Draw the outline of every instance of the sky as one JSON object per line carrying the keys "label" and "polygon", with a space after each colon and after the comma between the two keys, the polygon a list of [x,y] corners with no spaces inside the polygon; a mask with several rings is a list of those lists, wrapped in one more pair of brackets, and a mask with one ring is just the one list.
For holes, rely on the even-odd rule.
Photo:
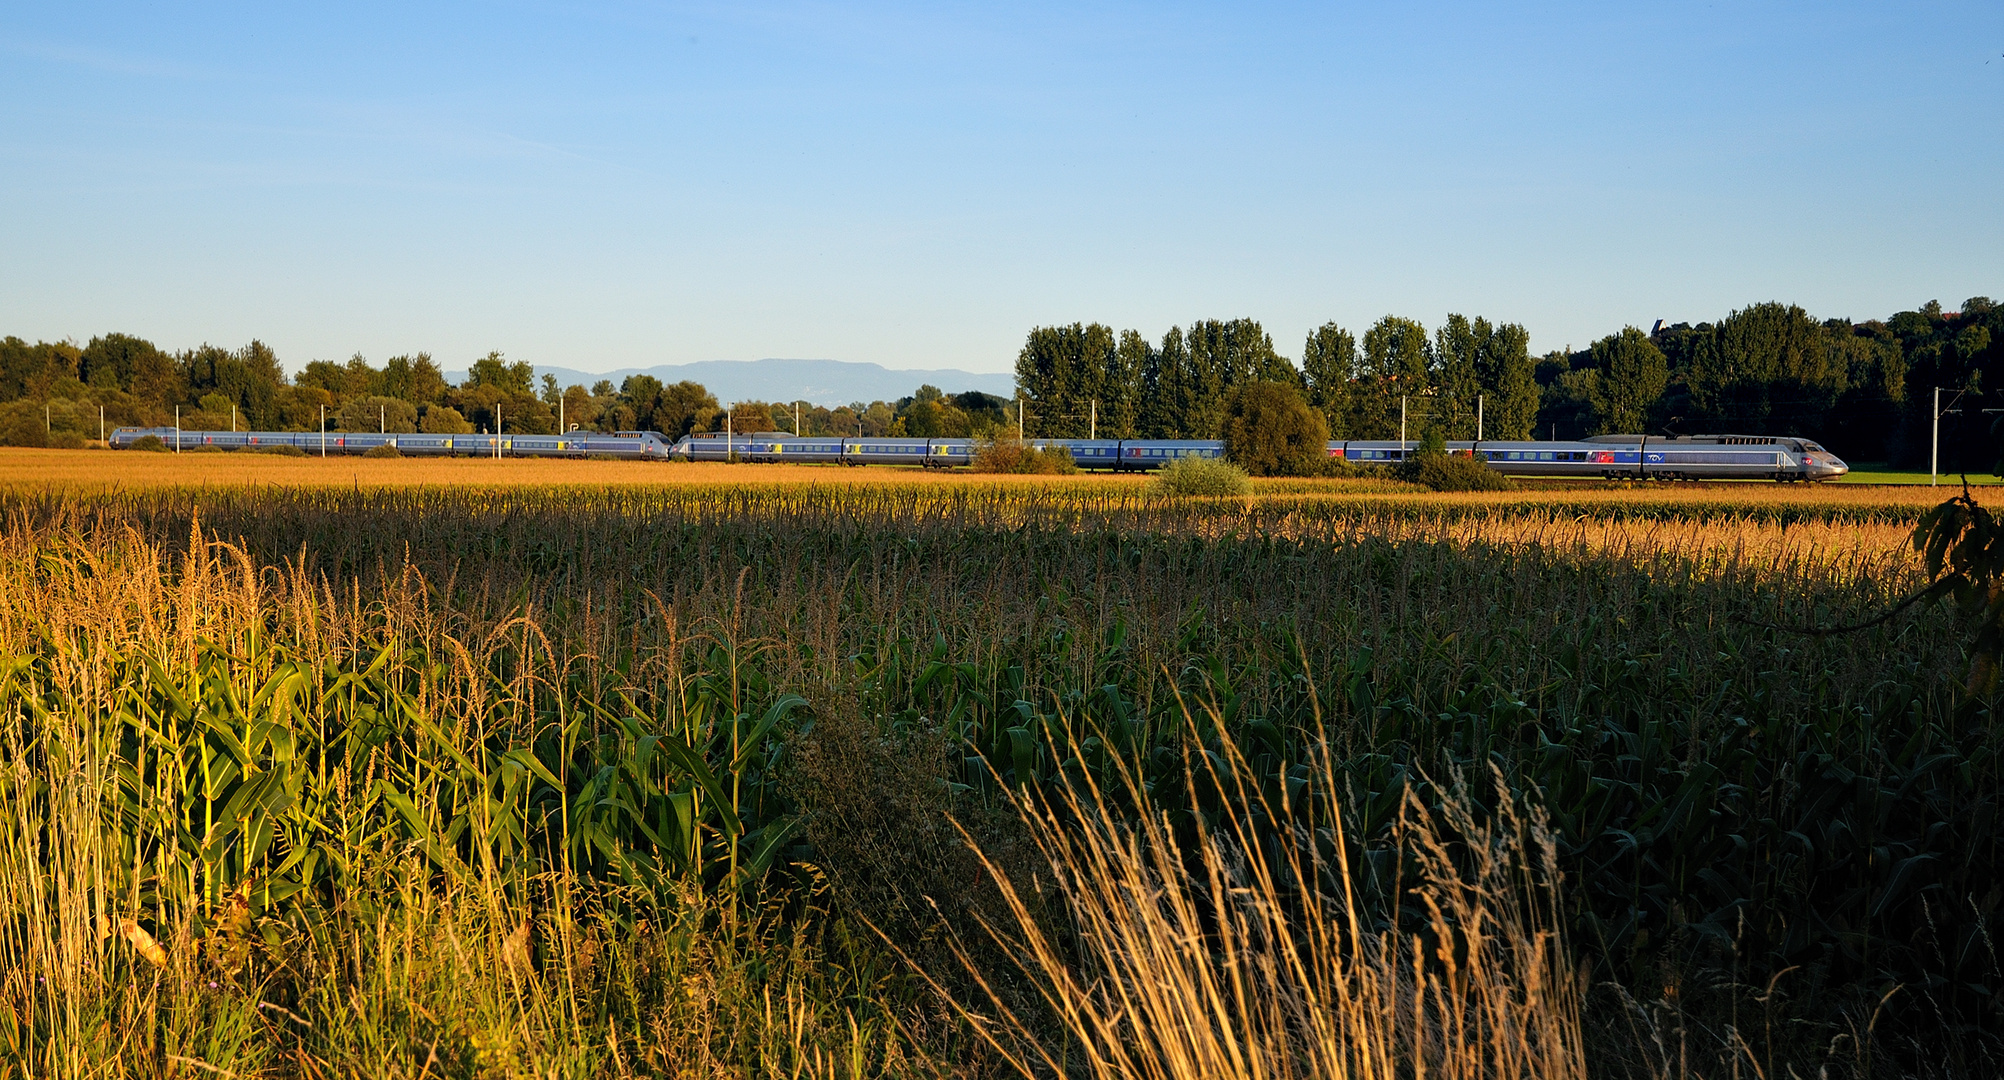
{"label": "sky", "polygon": [[1202,318],[1257,318],[1287,356],[1327,320],[1360,332],[1386,313],[1437,325],[1450,311],[1526,325],[1535,351],[1584,345],[1627,324],[1707,320],[1767,299],[1798,303],[1819,317],[1867,318],[2004,289],[2004,3],[1148,4],[643,3],[39,4],[0,0],[0,332],[34,341],[130,332],[172,349],[263,340],[287,363],[428,351],[449,369],[486,353],[589,371],[714,359],[831,358],[905,367],[1007,371],[1031,326],[1097,321],[1151,336]]}

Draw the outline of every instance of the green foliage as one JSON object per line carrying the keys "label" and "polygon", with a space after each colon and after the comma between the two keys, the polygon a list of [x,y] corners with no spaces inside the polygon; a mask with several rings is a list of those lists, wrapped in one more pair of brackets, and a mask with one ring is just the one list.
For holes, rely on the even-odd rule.
{"label": "green foliage", "polygon": [[416,433],[419,429],[418,406],[402,399],[377,395],[370,395],[351,399],[342,406],[335,418],[335,430],[350,432],[385,432],[393,434]]}
{"label": "green foliage", "polygon": [[1495,491],[1514,490],[1517,484],[1468,453],[1418,452],[1394,468],[1393,473],[1399,480],[1420,484],[1439,492]]}
{"label": "green foliage", "polygon": [[1008,439],[983,442],[977,450],[970,466],[973,472],[1015,474],[1066,475],[1078,472],[1076,463],[1068,449],[1062,446],[1039,446]]}
{"label": "green foliage", "polygon": [[140,437],[132,443],[130,449],[145,452],[167,452],[170,448],[159,436],[148,434]]}
{"label": "green foliage", "polygon": [[1391,470],[1396,478],[1443,492],[1490,491],[1513,490],[1517,484],[1469,453],[1451,453],[1447,451],[1444,436],[1436,429],[1429,429],[1409,457]]}
{"label": "green foliage", "polygon": [[366,458],[400,458],[404,456],[396,446],[387,443],[375,446],[363,452],[362,456]]}
{"label": "green foliage", "polygon": [[[1113,330],[1096,323],[1063,327],[1037,327],[1031,331],[1016,361],[1017,383],[1032,407],[1026,413],[1028,420],[1026,434],[1047,437],[1083,438],[1088,434],[1096,401],[1121,397],[1120,392],[1109,392],[1109,374],[1114,387],[1127,384]],[[926,434],[910,428],[913,435]]]}
{"label": "green foliage", "polygon": [[419,423],[419,431],[429,434],[471,434],[475,428],[456,410],[449,406],[435,404],[426,408]]}
{"label": "green foliage", "polygon": [[1157,471],[1150,481],[1149,490],[1157,494],[1175,497],[1208,497],[1241,496],[1251,493],[1251,485],[1247,473],[1229,461],[1192,455],[1175,459]]}
{"label": "green foliage", "polygon": [[1969,688],[1972,694],[1995,694],[2004,657],[2004,529],[1987,509],[1976,502],[1966,487],[1963,494],[1940,505],[1923,517],[1914,530],[1912,545],[1922,556],[1933,582],[1925,594],[1949,597],[1971,627]]}
{"label": "green foliage", "polygon": [[1668,380],[1667,362],[1661,351],[1638,329],[1626,326],[1621,332],[1596,341],[1589,351],[1596,375],[1584,388],[1594,416],[1592,434],[1618,433],[1637,434],[1647,432],[1648,409],[1663,392]]}
{"label": "green foliage", "polygon": [[250,447],[250,452],[277,456],[302,457],[307,455],[307,451],[298,446],[290,444],[271,444]]}
{"label": "green foliage", "polygon": [[1253,476],[1310,476],[1322,474],[1328,454],[1329,431],[1321,413],[1311,407],[1292,383],[1256,382],[1235,387],[1227,402],[1222,433],[1227,458]]}
{"label": "green foliage", "polygon": [[1303,347],[1302,372],[1310,405],[1322,413],[1331,431],[1340,433],[1348,413],[1350,381],[1356,377],[1358,366],[1357,346],[1355,336],[1332,321],[1309,333]]}
{"label": "green foliage", "polygon": [[492,352],[472,363],[461,389],[485,387],[501,391],[509,395],[534,395],[533,380],[533,365],[526,361],[507,362],[502,353]]}

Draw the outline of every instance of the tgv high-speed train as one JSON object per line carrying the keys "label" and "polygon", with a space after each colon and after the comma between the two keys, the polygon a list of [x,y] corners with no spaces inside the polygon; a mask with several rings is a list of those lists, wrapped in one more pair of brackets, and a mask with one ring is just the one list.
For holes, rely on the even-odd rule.
{"label": "tgv high-speed train", "polygon": [[[408,455],[614,457],[646,459],[905,465],[946,468],[971,464],[981,443],[969,438],[883,438],[786,435],[782,433],[686,436],[672,442],[658,432],[473,435],[189,431],[170,428],[119,428],[109,438],[113,448],[126,448],[150,434],[171,448],[253,449],[281,445],[294,446],[311,454],[356,454],[387,444]],[[1849,472],[1849,465],[1814,442],[1793,438],[1735,435],[1642,436],[1604,435],[1574,442],[1449,442],[1448,452],[1476,456],[1501,473],[1530,477],[1806,480],[1829,480]],[[1183,457],[1223,457],[1223,443],[1211,440],[1122,440],[1030,439],[1027,444],[1038,449],[1065,448],[1081,468],[1146,472]],[[1360,464],[1394,465],[1418,452],[1418,443],[1389,440],[1336,440],[1327,444],[1328,455]]]}

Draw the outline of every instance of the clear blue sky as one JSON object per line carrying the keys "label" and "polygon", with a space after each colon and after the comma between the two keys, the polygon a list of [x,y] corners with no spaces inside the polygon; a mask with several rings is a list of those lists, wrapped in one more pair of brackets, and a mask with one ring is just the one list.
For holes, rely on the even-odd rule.
{"label": "clear blue sky", "polygon": [[353,3],[336,5],[3,3],[0,20],[0,333],[55,340],[122,329],[172,348],[264,338],[288,363],[428,350],[450,368],[488,351],[578,369],[786,355],[1004,371],[1032,325],[1092,319],[1150,334],[1200,318],[1260,318],[1291,357],[1310,328],[1331,319],[1358,331],[1386,312],[1437,324],[1448,311],[1525,323],[1540,352],[1658,318],[1697,321],[1770,298],[1859,319],[1976,294],[2004,296],[2004,3],[1798,3],[1499,5]]}

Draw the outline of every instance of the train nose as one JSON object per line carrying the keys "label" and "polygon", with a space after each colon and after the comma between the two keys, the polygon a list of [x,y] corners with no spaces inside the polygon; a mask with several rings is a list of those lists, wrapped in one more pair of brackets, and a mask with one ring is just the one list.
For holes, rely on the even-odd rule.
{"label": "train nose", "polygon": [[1809,478],[1816,480],[1826,480],[1841,477],[1850,471],[1848,464],[1832,456],[1820,454],[1808,468]]}

